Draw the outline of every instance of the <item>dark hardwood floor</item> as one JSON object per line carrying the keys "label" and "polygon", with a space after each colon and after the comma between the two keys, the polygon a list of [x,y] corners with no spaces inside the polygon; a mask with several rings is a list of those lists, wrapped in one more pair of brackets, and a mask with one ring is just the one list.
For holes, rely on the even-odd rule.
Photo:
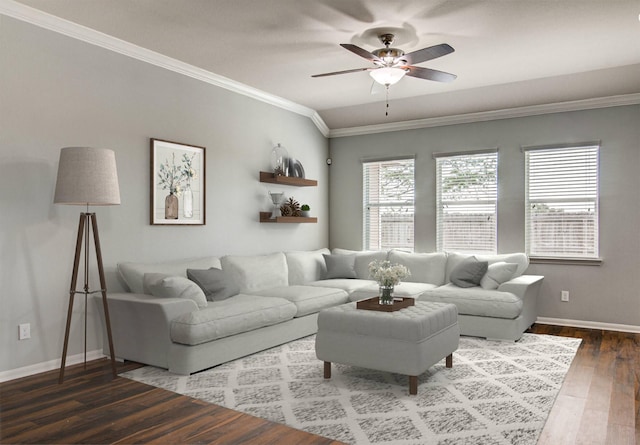
{"label": "dark hardwood floor", "polygon": [[640,445],[640,334],[636,334],[543,325],[534,325],[530,332],[582,338],[583,341],[573,362],[543,430],[538,445],[576,444],[595,445]]}
{"label": "dark hardwood floor", "polygon": [[[81,444],[107,443],[222,444],[340,444],[335,441],[313,435],[164,390],[123,378],[111,379],[110,362],[105,359],[88,363],[86,371],[81,364],[66,369],[64,385],[57,384],[58,372],[53,371],[0,384],[0,443],[58,443]],[[583,338],[583,342],[572,365],[540,438],[539,445],[562,445],[577,444],[610,445],[640,444],[640,334],[632,334],[541,325],[535,325],[530,332]],[[133,362],[118,365],[118,371],[122,372],[141,366]]]}

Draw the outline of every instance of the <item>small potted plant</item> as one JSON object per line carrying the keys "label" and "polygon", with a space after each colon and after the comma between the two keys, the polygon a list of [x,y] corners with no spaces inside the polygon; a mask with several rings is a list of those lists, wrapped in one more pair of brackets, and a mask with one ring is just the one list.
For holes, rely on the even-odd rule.
{"label": "small potted plant", "polygon": [[307,204],[303,204],[300,209],[301,211],[301,216],[304,217],[309,217],[310,215],[310,206]]}

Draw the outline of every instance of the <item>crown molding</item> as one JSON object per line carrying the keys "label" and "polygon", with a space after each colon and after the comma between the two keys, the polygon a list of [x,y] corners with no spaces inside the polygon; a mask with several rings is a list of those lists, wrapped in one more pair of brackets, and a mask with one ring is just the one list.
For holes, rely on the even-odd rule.
{"label": "crown molding", "polygon": [[0,14],[8,16],[57,33],[133,58],[201,81],[260,101],[309,118],[324,136],[328,137],[329,129],[320,116],[315,110],[219,75],[125,41],[95,30],[52,15],[12,0],[0,0]]}
{"label": "crown molding", "polygon": [[554,103],[505,109],[423,119],[391,123],[329,130],[329,138],[333,138],[390,132],[469,123],[540,115],[546,114],[623,106],[640,104],[640,93],[630,94]]}

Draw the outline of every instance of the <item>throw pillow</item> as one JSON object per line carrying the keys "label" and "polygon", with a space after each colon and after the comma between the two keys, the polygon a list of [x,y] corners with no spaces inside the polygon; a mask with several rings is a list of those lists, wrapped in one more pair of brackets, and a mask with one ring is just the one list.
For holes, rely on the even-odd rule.
{"label": "throw pillow", "polygon": [[207,308],[207,300],[202,290],[194,283],[185,277],[175,276],[171,276],[166,274],[154,273],[145,273],[143,279],[144,291],[156,297],[165,298],[181,298],[193,300],[199,308]]}
{"label": "throw pillow", "polygon": [[327,270],[325,279],[342,278],[356,279],[355,263],[356,255],[331,255],[323,254]]}
{"label": "throw pillow", "polygon": [[465,288],[477,286],[479,285],[482,278],[488,270],[488,261],[479,261],[473,256],[465,259],[458,264],[452,271],[450,277],[450,281],[456,286]]}
{"label": "throw pillow", "polygon": [[496,289],[503,283],[511,279],[517,270],[518,264],[514,263],[498,262],[489,265],[486,274],[481,278],[480,284],[483,289]]}
{"label": "throw pillow", "polygon": [[205,294],[207,300],[212,301],[220,301],[240,293],[240,289],[222,269],[212,268],[204,270],[192,269],[187,269],[187,277],[199,286]]}

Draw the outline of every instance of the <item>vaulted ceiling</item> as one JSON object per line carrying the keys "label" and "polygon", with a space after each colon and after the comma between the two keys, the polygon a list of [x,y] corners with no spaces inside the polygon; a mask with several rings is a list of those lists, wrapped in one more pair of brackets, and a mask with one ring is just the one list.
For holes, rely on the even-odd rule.
{"label": "vaulted ceiling", "polygon": [[[330,130],[523,107],[546,104],[640,93],[640,0],[227,0],[17,0],[23,4],[239,82],[317,111]],[[442,83],[406,77],[388,90],[389,116],[385,115],[386,92],[384,87],[372,88],[373,81],[366,71],[322,78],[311,78],[313,74],[371,66],[370,62],[340,47],[339,43],[352,43],[370,51],[382,46],[375,35],[383,31],[392,31],[397,35],[393,46],[408,52],[446,42],[455,49],[455,53],[418,65],[457,74],[458,78],[452,83]]]}

